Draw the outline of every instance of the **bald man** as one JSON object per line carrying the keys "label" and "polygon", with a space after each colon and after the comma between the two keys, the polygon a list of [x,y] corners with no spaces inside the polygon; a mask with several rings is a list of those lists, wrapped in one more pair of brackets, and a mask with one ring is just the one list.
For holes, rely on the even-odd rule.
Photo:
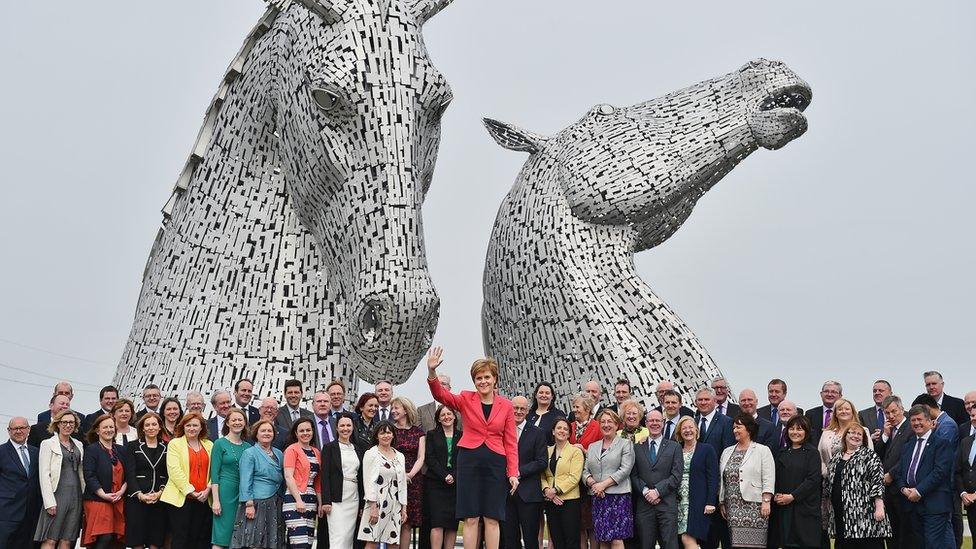
{"label": "bald man", "polygon": [[751,389],[743,389],[739,395],[739,405],[742,413],[749,415],[756,419],[759,426],[758,434],[755,442],[766,446],[772,449],[776,449],[776,430],[772,422],[758,415],[757,411],[758,407],[758,398],[756,393]]}
{"label": "bald man", "polygon": [[788,447],[790,443],[787,434],[786,425],[792,418],[796,417],[802,413],[792,401],[784,399],[777,405],[779,423],[775,431],[777,444],[776,445],[777,449],[784,449]]}
{"label": "bald man", "polygon": [[522,548],[531,549],[538,549],[539,530],[543,501],[541,482],[541,475],[547,465],[548,454],[545,435],[542,430],[528,423],[526,417],[529,411],[529,401],[523,396],[516,396],[511,399],[516,425],[516,433],[518,444],[519,482],[516,492],[507,497],[506,518],[502,525],[503,548],[508,549]]}
{"label": "bald man", "polygon": [[38,472],[38,448],[27,444],[27,440],[30,427],[25,417],[15,417],[10,420],[7,429],[9,440],[0,446],[0,547],[19,548],[32,546],[32,538],[41,506],[41,502]]}

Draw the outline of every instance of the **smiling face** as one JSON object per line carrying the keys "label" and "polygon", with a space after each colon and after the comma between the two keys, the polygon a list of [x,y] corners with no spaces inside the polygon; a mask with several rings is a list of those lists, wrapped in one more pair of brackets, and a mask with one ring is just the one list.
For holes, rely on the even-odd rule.
{"label": "smiling face", "polygon": [[142,423],[142,430],[144,435],[147,440],[155,440],[158,436],[161,430],[161,428],[158,418],[149,416]]}
{"label": "smiling face", "polygon": [[646,417],[645,424],[648,429],[649,433],[652,438],[658,438],[661,434],[663,430],[664,422],[662,414],[655,410],[648,412]]}
{"label": "smiling face", "polygon": [[624,425],[628,428],[632,429],[640,426],[641,416],[640,410],[635,406],[630,406],[625,409],[623,416]]}
{"label": "smiling face", "polygon": [[179,419],[181,414],[180,411],[180,407],[178,403],[174,401],[171,401],[167,403],[162,411],[163,418],[167,421],[173,423],[177,422]]}
{"label": "smiling face", "polygon": [[116,432],[115,422],[110,418],[106,418],[101,421],[98,424],[95,428],[99,438],[103,442],[110,444],[113,443]]}
{"label": "smiling face", "polygon": [[827,407],[833,407],[834,403],[842,396],[840,389],[837,385],[831,384],[825,384],[822,388],[820,395],[824,406]]}
{"label": "smiling face", "polygon": [[375,416],[379,407],[378,398],[370,398],[364,403],[362,411],[362,415],[364,419],[368,422],[372,420]]}
{"label": "smiling face", "polygon": [[348,443],[354,430],[353,422],[351,418],[343,416],[337,421],[336,428],[340,442]]}
{"label": "smiling face", "polygon": [[847,430],[844,438],[848,451],[854,451],[862,446],[864,441],[864,434],[862,428],[856,427]]}
{"label": "smiling face", "polygon": [[341,409],[345,400],[345,391],[341,385],[337,384],[332,384],[327,390],[331,407],[335,410]]}
{"label": "smiling face", "polygon": [[493,393],[496,385],[496,379],[492,373],[486,369],[476,373],[473,380],[477,391],[483,397]]}
{"label": "smiling face", "polygon": [[565,421],[558,421],[554,424],[553,431],[553,436],[555,441],[561,443],[568,441],[570,433],[570,429],[568,423]]}
{"label": "smiling face", "polygon": [[243,432],[247,425],[246,417],[241,413],[237,411],[229,413],[225,421],[230,433],[239,434]]}
{"label": "smiling face", "polygon": [[304,445],[308,445],[311,441],[313,437],[313,430],[312,423],[308,421],[303,421],[297,428],[295,432],[298,442]]}
{"label": "smiling face", "polygon": [[535,393],[535,397],[536,401],[539,405],[547,407],[551,404],[552,400],[552,392],[549,387],[544,385],[540,385],[537,389]]}
{"label": "smiling face", "polygon": [[235,401],[239,407],[245,407],[249,405],[253,397],[253,384],[249,381],[245,380],[241,380],[237,385],[235,392]]}
{"label": "smiling face", "polygon": [[261,419],[274,422],[278,413],[278,402],[272,398],[267,398],[262,401],[259,411]]}
{"label": "smiling face", "polygon": [[392,443],[394,436],[393,432],[388,428],[382,428],[377,434],[377,441],[378,445],[382,448],[389,448]]}
{"label": "smiling face", "polygon": [[185,423],[183,428],[185,437],[189,440],[197,440],[202,430],[202,423],[198,419],[194,418],[189,420]]}
{"label": "smiling face", "polygon": [[773,406],[778,406],[782,402],[786,395],[786,391],[782,385],[778,383],[770,383],[767,387],[767,394],[768,402]]}
{"label": "smiling face", "polygon": [[751,415],[755,414],[757,410],[758,400],[757,396],[754,391],[748,389],[741,391],[739,398],[739,404],[742,412]]}
{"label": "smiling face", "polygon": [[267,446],[271,444],[274,439],[274,428],[272,424],[268,423],[263,423],[258,427],[255,438],[261,445]]}
{"label": "smiling face", "polygon": [[513,408],[514,416],[516,424],[522,423],[525,419],[529,410],[529,404],[527,398],[520,396],[516,396],[511,399],[511,403]]}
{"label": "smiling face", "polygon": [[932,430],[934,422],[930,415],[922,413],[918,413],[911,416],[909,420],[912,430],[916,435],[920,437]]}
{"label": "smiling face", "polygon": [[631,397],[631,390],[629,385],[619,383],[615,385],[614,392],[615,401],[619,404]]}
{"label": "smiling face", "polygon": [[112,415],[117,423],[121,425],[129,425],[131,418],[132,420],[133,413],[132,409],[127,403],[115,409]]}
{"label": "smiling face", "polygon": [[694,443],[698,437],[698,429],[694,422],[694,421],[685,420],[681,422],[681,426],[678,432],[681,439],[685,444]]}
{"label": "smiling face", "polygon": [[445,406],[444,408],[443,406],[437,419],[438,423],[445,429],[449,429],[453,427],[455,422],[455,415],[453,411]]}
{"label": "smiling face", "polygon": [[805,430],[798,425],[794,425],[788,428],[788,436],[790,440],[794,445],[798,445],[802,444],[805,440],[807,435]]}
{"label": "smiling face", "polygon": [[674,418],[679,414],[680,410],[681,402],[679,397],[672,394],[664,395],[663,405],[662,405],[667,418]]}
{"label": "smiling face", "polygon": [[417,363],[429,345],[438,319],[439,301],[427,270],[421,210],[432,177],[440,135],[441,118],[453,95],[444,78],[429,60],[418,25],[406,2],[389,2],[388,17],[381,13],[377,2],[350,2],[338,23],[324,25],[295,2],[283,21],[294,30],[282,36],[285,63],[276,112],[283,172],[291,202],[303,224],[315,238],[328,272],[322,275],[341,295],[346,317],[350,367],[369,383],[386,377],[397,383],[405,382],[412,370],[402,365]]}
{"label": "smiling face", "polygon": [[848,400],[840,400],[835,404],[834,412],[839,422],[845,425],[854,419],[854,411],[853,406]]}
{"label": "smiling face", "polygon": [[143,400],[147,408],[154,410],[158,408],[161,398],[161,391],[157,388],[148,388],[143,391]]}
{"label": "smiling face", "polygon": [[715,397],[711,392],[703,391],[696,394],[696,406],[701,414],[707,415],[714,411],[716,405],[715,401]]}
{"label": "smiling face", "polygon": [[104,392],[100,400],[101,409],[107,411],[112,409],[118,399],[118,392],[109,390]]}
{"label": "smiling face", "polygon": [[615,437],[618,429],[618,423],[608,414],[600,414],[599,423],[601,433],[605,439]]}
{"label": "smiling face", "polygon": [[392,386],[389,382],[380,382],[375,385],[375,394],[377,395],[379,406],[388,406],[392,398],[392,392],[393,394]]}

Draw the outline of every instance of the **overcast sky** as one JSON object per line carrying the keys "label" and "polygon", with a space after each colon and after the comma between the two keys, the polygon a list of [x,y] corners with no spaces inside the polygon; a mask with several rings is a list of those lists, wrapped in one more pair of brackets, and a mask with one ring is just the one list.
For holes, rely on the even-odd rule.
{"label": "overcast sky", "polygon": [[[497,207],[526,157],[497,147],[479,123],[487,115],[548,135],[572,123],[595,103],[630,105],[732,70],[757,56],[783,60],[815,89],[807,134],[779,151],[757,151],[703,198],[687,223],[665,244],[637,256],[638,269],[650,286],[684,318],[737,388],[755,387],[762,403],[768,378],[784,377],[800,406],[814,405],[823,379],[838,378],[858,407],[869,405],[871,381],[881,376],[893,381],[897,393],[912,397],[922,389],[921,371],[941,369],[951,395],[973,389],[974,341],[974,182],[972,167],[976,105],[974,3],[844,2],[663,3],[632,0],[459,0],[427,24],[424,35],[431,55],[457,97],[445,117],[437,171],[424,208],[428,260],[443,305],[436,342],[446,347],[446,370],[456,378],[455,388],[468,388],[467,366],[482,353],[479,316],[484,255]],[[89,413],[97,407],[96,388],[110,381],[129,332],[145,262],[172,187],[224,70],[265,7],[259,0],[183,0],[142,4],[116,0],[97,3],[10,2],[0,23],[0,379],[0,420],[45,409],[55,377],[77,380],[75,408]],[[428,402],[421,368],[399,392]]]}

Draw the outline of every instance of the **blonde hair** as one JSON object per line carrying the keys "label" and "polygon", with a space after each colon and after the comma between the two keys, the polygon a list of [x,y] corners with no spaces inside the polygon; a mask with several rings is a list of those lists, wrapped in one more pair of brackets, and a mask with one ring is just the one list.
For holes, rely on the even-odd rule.
{"label": "blonde hair", "polygon": [[645,409],[636,399],[630,398],[625,400],[618,405],[618,413],[623,423],[627,410],[632,408],[638,410],[638,426],[642,425],[643,418],[645,414]]}
{"label": "blonde hair", "polygon": [[52,420],[47,429],[49,433],[57,433],[58,425],[64,416],[70,414],[75,418],[75,425],[72,434],[78,432],[80,428],[80,424],[81,420],[78,414],[68,408],[59,412],[52,417]]}
{"label": "blonde hair", "polygon": [[571,403],[574,407],[578,402],[582,402],[586,407],[588,411],[588,415],[591,415],[596,402],[596,401],[591,394],[584,392],[580,392],[573,396]]}
{"label": "blonde hair", "polygon": [[852,422],[852,423],[842,430],[840,434],[842,451],[845,452],[849,451],[846,435],[851,432],[860,432],[862,437],[862,442],[861,447],[863,448],[867,445],[866,438],[867,436],[864,431],[864,427],[857,423]]}
{"label": "blonde hair", "polygon": [[391,407],[395,404],[399,403],[403,408],[406,414],[406,419],[410,426],[413,426],[417,424],[418,416],[416,407],[411,400],[405,397],[399,396],[391,399]]}
{"label": "blonde hair", "polygon": [[605,408],[600,411],[600,413],[594,418],[599,422],[602,417],[606,415],[610,417],[618,427],[621,423],[620,417],[617,413],[612,410],[608,408]]}
{"label": "blonde hair", "polygon": [[692,416],[681,416],[675,426],[675,430],[673,434],[673,439],[683,446],[684,442],[680,434],[683,423],[690,422],[695,430],[695,439],[698,439],[700,435],[700,431],[698,425]]}
{"label": "blonde hair", "polygon": [[838,432],[842,429],[842,427],[837,416],[837,408],[845,404],[851,407],[852,417],[850,425],[855,425],[862,426],[859,420],[856,408],[851,401],[844,398],[839,398],[834,404],[831,415],[831,418],[826,429]]}

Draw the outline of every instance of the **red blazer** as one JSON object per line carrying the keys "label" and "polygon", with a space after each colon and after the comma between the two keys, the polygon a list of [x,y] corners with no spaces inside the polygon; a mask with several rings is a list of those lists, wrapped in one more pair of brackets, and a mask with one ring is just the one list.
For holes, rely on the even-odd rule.
{"label": "red blazer", "polygon": [[570,423],[570,435],[569,442],[572,444],[578,444],[582,445],[584,449],[584,453],[590,444],[602,438],[600,431],[599,424],[591,418],[585,427],[581,436],[576,433],[576,422],[574,421]]}
{"label": "red blazer", "polygon": [[506,398],[496,395],[488,420],[484,419],[479,393],[472,391],[462,391],[458,396],[443,388],[437,379],[427,381],[432,395],[435,400],[453,409],[458,410],[461,415],[461,422],[464,427],[458,446],[463,448],[474,449],[485,443],[493,452],[506,456],[507,477],[519,476],[518,459],[518,449],[515,428],[514,414],[511,402]]}

